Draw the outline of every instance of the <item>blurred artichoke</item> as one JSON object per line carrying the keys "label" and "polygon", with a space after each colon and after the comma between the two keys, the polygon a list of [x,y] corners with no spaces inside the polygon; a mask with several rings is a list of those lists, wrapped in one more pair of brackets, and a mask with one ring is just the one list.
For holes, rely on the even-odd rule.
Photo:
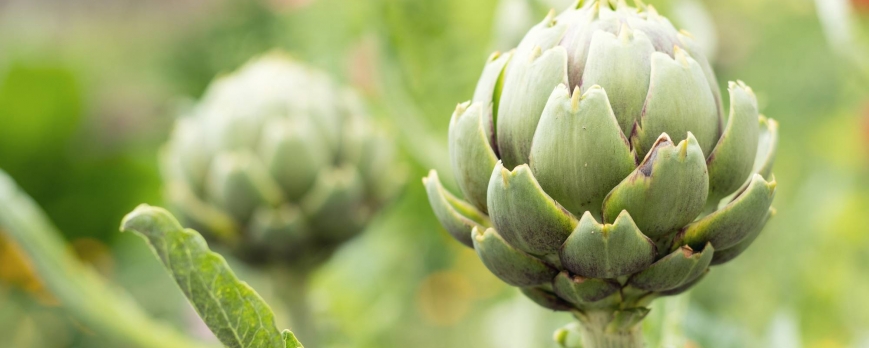
{"label": "blurred artichoke", "polygon": [[213,82],[200,102],[184,117],[180,118],[161,158],[169,203],[185,222],[228,247],[240,258],[253,264],[274,263],[305,267],[313,266],[325,260],[339,244],[356,235],[396,189],[401,180],[396,176],[393,164],[393,146],[382,130],[374,126],[355,94],[338,86],[324,74],[295,62],[281,54],[274,53],[253,60],[238,71]]}
{"label": "blurred artichoke", "polygon": [[434,170],[424,181],[434,212],[449,233],[475,251],[490,271],[548,309],[571,311],[584,324],[586,347],[640,345],[638,324],[647,312],[646,305],[655,297],[680,293],[696,283],[711,265],[723,263],[743,252],[759,233],[769,216],[776,185],[771,173],[777,135],[776,121],[759,116],[755,94],[743,82],[729,83],[730,111],[726,119],[714,73],[689,34],[678,31],[651,6],[602,1],[580,2],[557,16],[553,13],[529,31],[516,49],[505,54],[494,54],[485,67],[472,101],[458,105],[450,123],[449,138],[452,167],[465,201],[444,190]]}

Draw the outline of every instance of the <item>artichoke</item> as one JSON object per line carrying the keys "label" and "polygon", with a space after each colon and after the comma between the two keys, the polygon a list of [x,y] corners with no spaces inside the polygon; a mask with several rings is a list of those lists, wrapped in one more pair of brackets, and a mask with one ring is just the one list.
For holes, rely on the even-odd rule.
{"label": "artichoke", "polygon": [[453,171],[464,200],[446,191],[433,170],[423,181],[433,210],[445,229],[463,244],[473,248],[490,272],[546,308],[573,312],[583,325],[587,347],[640,345],[638,327],[652,298],[684,292],[707,273],[709,266],[726,262],[741,254],[758,235],[770,215],[776,184],[771,172],[777,139],[777,122],[759,115],[755,93],[742,82],[729,83],[729,112],[726,116],[714,73],[689,33],[678,31],[651,6],[602,1],[580,2],[557,16],[552,12],[527,33],[517,48],[505,54],[493,53],[483,71],[472,100],[458,105],[449,124],[449,149]]}
{"label": "artichoke", "polygon": [[281,53],[273,53],[250,61],[238,71],[213,82],[199,103],[177,122],[171,138],[161,154],[162,169],[168,202],[186,223],[203,232],[249,263],[285,264],[307,268],[323,261],[343,242],[357,234],[396,189],[399,182],[392,165],[394,152],[393,145],[382,129],[377,127],[366,113],[357,95],[335,84],[327,75],[296,62]]}

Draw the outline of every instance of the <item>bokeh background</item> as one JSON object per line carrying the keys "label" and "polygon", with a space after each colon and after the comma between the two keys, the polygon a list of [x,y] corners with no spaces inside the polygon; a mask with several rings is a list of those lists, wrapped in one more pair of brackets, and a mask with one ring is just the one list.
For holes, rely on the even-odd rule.
{"label": "bokeh background", "polygon": [[[471,251],[450,239],[432,215],[419,179],[432,167],[447,176],[446,134],[449,117],[457,102],[468,100],[487,56],[493,51],[509,49],[551,8],[562,9],[569,0],[149,0],[0,0],[0,166],[46,210],[77,257],[129,294],[153,316],[205,341],[214,341],[141,239],[116,232],[121,217],[140,203],[162,204],[156,154],[180,109],[197,99],[215,76],[235,69],[251,57],[279,47],[361,91],[375,115],[391,125],[410,173],[405,191],[365,232],[340,251],[313,279],[313,306],[323,328],[326,347],[541,347],[571,317],[539,308],[489,274]],[[652,320],[683,337],[681,345],[693,347],[869,347],[869,0],[646,0],[703,42],[722,84],[740,78],[757,90],[762,112],[780,122],[780,145],[775,170],[779,191],[774,204],[778,213],[749,251],[735,261],[717,268],[690,293],[661,303],[678,314]],[[17,348],[88,347],[125,347],[124,343],[107,340],[66,312],[33,269],[30,257],[0,231],[0,346]],[[229,260],[240,275],[272,303],[268,277]],[[286,318],[276,305],[279,328]]]}

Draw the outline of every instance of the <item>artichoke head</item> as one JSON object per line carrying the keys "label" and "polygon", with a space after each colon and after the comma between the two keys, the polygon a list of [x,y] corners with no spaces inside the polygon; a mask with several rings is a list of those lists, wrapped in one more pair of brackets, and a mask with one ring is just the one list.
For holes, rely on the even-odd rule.
{"label": "artichoke head", "polygon": [[401,181],[393,169],[394,146],[387,136],[367,115],[358,96],[334,83],[327,75],[294,61],[283,54],[273,53],[252,60],[238,71],[215,80],[198,103],[185,116],[178,119],[173,134],[161,153],[161,166],[168,203],[189,224],[230,249],[244,260],[255,263],[314,264],[323,260],[341,243],[360,232],[371,217],[394,192]]}
{"label": "artichoke head", "polygon": [[742,82],[729,83],[729,113],[725,112],[715,75],[690,34],[678,31],[651,6],[630,7],[622,1],[581,1],[557,16],[553,12],[528,32],[516,48],[505,54],[494,53],[484,68],[472,100],[457,106],[450,122],[449,141],[453,172],[464,199],[445,191],[434,171],[424,180],[433,210],[448,232],[475,251],[490,271],[546,308],[584,313],[595,309],[619,312],[611,318],[642,318],[647,303],[655,297],[680,293],[696,283],[711,266],[731,260],[747,248],[769,218],[776,185],[771,173],[777,138],[777,122],[759,115],[755,93]]}

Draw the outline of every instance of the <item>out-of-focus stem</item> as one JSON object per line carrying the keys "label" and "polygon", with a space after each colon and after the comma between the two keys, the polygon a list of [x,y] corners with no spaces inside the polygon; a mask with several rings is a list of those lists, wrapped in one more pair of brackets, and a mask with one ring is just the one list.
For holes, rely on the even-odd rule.
{"label": "out-of-focus stem", "polygon": [[272,273],[272,281],[275,287],[276,293],[283,303],[290,318],[291,322],[289,328],[300,341],[304,342],[306,348],[320,348],[316,324],[311,313],[309,298],[309,279],[310,271],[290,268],[276,268]]}

